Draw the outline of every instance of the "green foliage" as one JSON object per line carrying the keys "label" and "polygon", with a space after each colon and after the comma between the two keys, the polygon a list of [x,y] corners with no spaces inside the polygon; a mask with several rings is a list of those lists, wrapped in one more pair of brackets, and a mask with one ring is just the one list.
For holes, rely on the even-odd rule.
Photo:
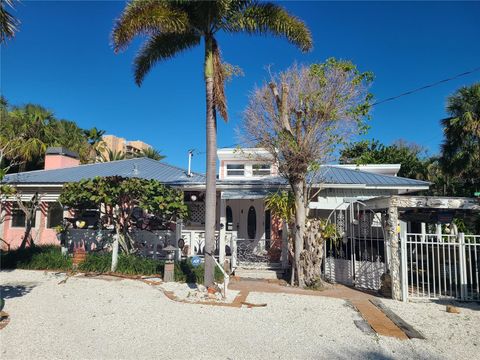
{"label": "green foliage", "polygon": [[266,196],[265,201],[265,205],[266,209],[271,211],[271,213],[279,218],[284,220],[289,223],[294,221],[295,209],[294,194],[290,191],[281,190],[275,193],[271,193]]}
{"label": "green foliage", "polygon": [[12,15],[12,10],[15,11],[14,0],[2,0],[0,3],[0,44],[5,43],[7,39],[13,38],[15,34],[18,30],[19,23],[20,23],[18,19]]}
{"label": "green foliage", "polygon": [[[194,267],[189,259],[180,262],[176,262],[174,272],[175,277],[175,281],[191,283],[203,283],[204,279],[204,263],[197,267]],[[221,270],[216,265],[214,275],[215,281],[220,282],[224,282],[224,276]]]}
{"label": "green foliage", "polygon": [[78,153],[82,162],[92,161],[95,155],[94,147],[90,142],[90,132],[99,134],[102,130],[86,131],[78,127],[75,122],[56,118],[54,113],[39,105],[29,104],[19,107],[10,107],[3,97],[1,106],[0,139],[0,149],[4,158],[4,164],[0,164],[2,168],[9,168],[12,163],[14,170],[33,170],[42,169],[46,148],[53,146],[61,146]]}
{"label": "green foliage", "polygon": [[70,257],[61,254],[61,248],[57,246],[50,245],[46,246],[38,246],[22,249],[18,249],[7,252],[1,252],[1,265],[2,269],[15,269],[48,270],[61,270],[65,271],[71,269],[72,265],[72,261]]}
{"label": "green foliage", "polygon": [[345,164],[355,164],[359,165],[366,164],[388,164],[397,163],[401,164],[401,168],[398,174],[399,176],[417,179],[427,180],[427,165],[429,161],[426,155],[426,151],[422,146],[414,144],[409,144],[403,141],[398,141],[390,145],[381,144],[378,140],[364,140],[349,145],[341,151],[340,159],[340,163]]}
{"label": "green foliage", "polygon": [[123,208],[133,209],[134,206],[138,206],[148,212],[156,215],[166,220],[176,217],[183,217],[187,215],[187,207],[183,202],[183,193],[173,188],[164,185],[158,181],[135,178],[125,178],[117,176],[110,177],[97,177],[93,179],[85,179],[75,183],[65,183],[59,200],[62,204],[75,209],[100,208],[101,204],[112,208],[118,205]]}
{"label": "green foliage", "polygon": [[[164,261],[143,258],[132,254],[120,254],[118,260],[118,265],[116,273],[130,275],[163,275]],[[109,272],[111,268],[111,253],[88,253],[84,262],[78,265],[78,271],[105,273]]]}
{"label": "green foliage", "polygon": [[448,98],[446,111],[450,117],[442,120],[444,139],[441,150],[440,164],[444,173],[449,176],[450,180],[458,183],[457,190],[459,195],[469,196],[473,196],[474,192],[480,191],[480,83],[476,83],[470,86],[458,89],[453,95]]}

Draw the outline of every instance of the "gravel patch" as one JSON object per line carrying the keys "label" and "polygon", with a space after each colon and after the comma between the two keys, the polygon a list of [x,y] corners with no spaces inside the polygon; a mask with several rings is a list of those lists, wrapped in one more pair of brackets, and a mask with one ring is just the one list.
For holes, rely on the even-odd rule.
{"label": "gravel patch", "polygon": [[[432,359],[449,357],[420,341],[402,341],[363,333],[353,323],[361,317],[345,301],[331,298],[283,294],[250,293],[246,301],[253,303],[267,303],[266,307],[238,308],[182,303],[169,300],[157,286],[148,285],[140,281],[122,279],[111,281],[96,278],[70,277],[66,282],[59,284],[67,276],[60,274],[18,270],[10,272],[0,272],[0,283],[13,287],[24,282],[31,284],[29,290],[7,299],[5,309],[12,318],[7,327],[0,331],[0,359],[239,359],[343,359],[360,358],[383,359]],[[450,357],[458,357],[453,349]]]}
{"label": "gravel patch", "polygon": [[[435,348],[438,353],[446,358],[455,359],[480,359],[480,305],[474,303],[430,302],[410,302],[406,303],[390,300],[382,299],[382,302],[404,320],[425,336],[424,342],[430,347]],[[446,313],[446,304],[452,304],[460,309],[460,314]]]}

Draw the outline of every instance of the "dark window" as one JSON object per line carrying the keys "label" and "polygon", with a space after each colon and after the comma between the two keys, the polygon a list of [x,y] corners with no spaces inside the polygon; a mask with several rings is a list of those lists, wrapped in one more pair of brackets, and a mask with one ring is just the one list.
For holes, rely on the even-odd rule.
{"label": "dark window", "polygon": [[232,231],[233,229],[233,215],[232,210],[230,206],[227,206],[226,209],[226,230],[228,231]]}
{"label": "dark window", "polygon": [[266,249],[269,249],[270,248],[271,230],[271,212],[270,210],[266,210],[265,213],[265,241],[266,239],[265,245]]}
{"label": "dark window", "polygon": [[252,167],[252,175],[255,176],[267,176],[271,174],[271,165],[269,164],[254,164]]}
{"label": "dark window", "polygon": [[47,228],[53,228],[57,226],[62,225],[63,221],[63,210],[62,206],[58,203],[51,203],[48,208],[47,223]]}
{"label": "dark window", "polygon": [[[24,212],[21,209],[17,208],[13,208],[12,211],[12,217],[11,224],[12,222],[12,227],[25,227],[26,225],[26,216]],[[32,227],[35,227],[36,214],[34,214],[32,220]]]}
{"label": "dark window", "polygon": [[251,206],[248,211],[247,220],[247,231],[249,239],[255,239],[256,235],[256,227],[257,223],[255,207]]}
{"label": "dark window", "polygon": [[244,164],[227,164],[227,176],[244,176]]}

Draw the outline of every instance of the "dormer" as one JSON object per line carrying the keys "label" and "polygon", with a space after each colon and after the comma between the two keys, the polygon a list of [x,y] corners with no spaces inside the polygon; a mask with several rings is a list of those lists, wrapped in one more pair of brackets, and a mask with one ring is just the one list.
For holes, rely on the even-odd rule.
{"label": "dormer", "polygon": [[267,150],[260,148],[246,148],[242,149],[238,148],[224,148],[216,150],[219,161],[219,179],[224,180],[239,180],[244,179],[249,180],[256,179],[260,179],[271,176],[278,176],[278,168],[274,162],[273,157]]}

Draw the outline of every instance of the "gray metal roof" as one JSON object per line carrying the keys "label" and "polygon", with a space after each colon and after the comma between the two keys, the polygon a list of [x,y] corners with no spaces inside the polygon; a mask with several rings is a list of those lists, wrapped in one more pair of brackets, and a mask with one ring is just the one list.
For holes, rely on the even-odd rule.
{"label": "gray metal roof", "polygon": [[321,184],[321,183],[332,184],[360,184],[369,186],[390,187],[394,187],[398,186],[405,187],[427,187],[431,184],[429,182],[407,178],[402,177],[379,174],[360,170],[337,167],[333,165],[328,165],[326,166],[322,166],[318,172],[314,175],[314,183]]}
{"label": "gray metal roof", "polygon": [[[428,182],[412,179],[395,176],[385,175],[367,172],[366,171],[337,167],[333,165],[325,165],[320,167],[319,171],[309,177],[308,181],[316,185],[355,185],[371,187],[396,187],[421,188],[427,187],[431,184]],[[267,177],[261,180],[257,179],[224,179],[217,182],[220,185],[230,186],[239,185],[248,185],[254,187],[261,186],[265,187],[272,186],[284,186],[288,185],[287,181],[282,177],[279,176],[275,177]]]}
{"label": "gray metal roof", "polygon": [[[7,183],[30,184],[62,184],[66,182],[74,182],[84,179],[97,177],[112,176],[135,177],[147,179],[154,179],[166,184],[179,186],[184,185],[205,185],[205,175],[194,173],[192,177],[187,176],[186,170],[158,161],[146,158],[133,158],[135,159],[122,160],[103,163],[87,164],[74,167],[49,170],[40,170],[7,175],[3,181]],[[314,176],[313,184],[338,185],[364,185],[368,187],[382,187],[423,188],[428,187],[430,183],[423,181],[394,176],[371,173],[364,171],[326,165],[321,167]],[[278,176],[261,179],[216,180],[219,186],[250,186],[254,188],[261,187],[275,187],[288,185],[284,178]]]}
{"label": "gray metal roof", "polygon": [[62,184],[66,182],[76,182],[85,179],[97,177],[113,176],[134,177],[148,179],[155,179],[165,184],[174,185],[201,184],[205,184],[205,179],[204,175],[194,173],[193,176],[187,176],[186,170],[162,162],[147,158],[136,158],[132,159],[122,160],[103,163],[88,164],[67,168],[47,170],[40,170],[7,175],[3,182],[15,184]]}

